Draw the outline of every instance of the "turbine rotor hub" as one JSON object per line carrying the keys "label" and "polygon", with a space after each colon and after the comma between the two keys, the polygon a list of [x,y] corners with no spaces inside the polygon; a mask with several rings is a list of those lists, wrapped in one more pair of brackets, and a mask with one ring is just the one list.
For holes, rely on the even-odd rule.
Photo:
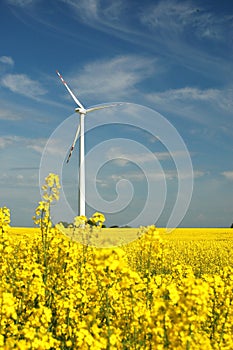
{"label": "turbine rotor hub", "polygon": [[84,114],[84,116],[87,112],[86,109],[82,108],[76,108],[75,111],[76,112],[80,114]]}

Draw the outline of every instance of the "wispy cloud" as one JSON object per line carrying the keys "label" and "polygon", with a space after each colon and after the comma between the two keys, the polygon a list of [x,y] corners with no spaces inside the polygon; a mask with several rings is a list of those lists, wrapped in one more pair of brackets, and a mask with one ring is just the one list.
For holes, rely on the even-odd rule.
{"label": "wispy cloud", "polygon": [[231,27],[231,22],[232,18],[229,16],[218,16],[209,11],[202,5],[198,6],[192,1],[180,2],[176,0],[163,0],[145,9],[144,14],[141,18],[143,23],[148,26],[165,34],[165,33],[172,37],[179,35],[188,38],[190,32],[199,38],[219,40],[225,40],[224,34],[227,26]]}
{"label": "wispy cloud", "polygon": [[98,18],[99,6],[99,1],[97,0],[81,0],[77,2],[78,1],[72,0],[62,0],[62,2],[63,2],[71,7],[80,17],[81,18],[86,20],[88,19],[92,19]]}
{"label": "wispy cloud", "polygon": [[47,141],[48,140],[44,139],[40,138],[41,139],[25,139],[26,146],[27,148],[32,150],[40,154],[42,154]]}
{"label": "wispy cloud", "polygon": [[228,180],[233,180],[233,171],[225,171],[220,174],[222,175]]}
{"label": "wispy cloud", "polygon": [[148,32],[147,37],[144,42],[147,43],[150,36],[155,51],[165,54],[174,63],[182,64],[182,66],[195,71],[207,77],[211,77],[214,70],[216,72],[215,77],[223,80],[232,73],[231,64],[227,56],[221,53],[228,52],[230,56],[232,52],[231,38],[233,34],[232,17],[225,14],[218,15],[209,5],[208,9],[204,3],[201,3],[199,7],[195,1],[188,1],[164,0],[152,5],[145,6],[142,14],[139,19],[144,27]]}
{"label": "wispy cloud", "polygon": [[[39,106],[43,108],[36,108],[33,104],[30,108],[29,105],[24,103],[20,103],[18,99],[15,99],[6,94],[4,95],[2,92],[2,98],[0,98],[0,120],[11,121],[30,121],[30,123],[46,124],[52,120],[54,120],[53,113],[52,109],[49,110],[47,106],[45,111],[43,103],[48,106],[48,105],[54,106],[57,108],[65,108],[64,103],[60,103],[59,101],[53,101],[43,98],[33,99],[42,103]],[[22,131],[22,128],[19,129]],[[11,127],[14,125],[13,123]],[[26,131],[26,127],[24,130]]]}
{"label": "wispy cloud", "polygon": [[12,57],[8,56],[1,56],[0,59],[0,63],[11,66],[15,65],[14,64],[14,59],[13,61]]}
{"label": "wispy cloud", "polygon": [[197,170],[192,174],[183,171],[178,173],[176,170],[166,170],[162,172],[154,172],[150,171],[145,173],[141,171],[133,171],[129,169],[128,171],[123,172],[120,174],[112,174],[108,175],[101,179],[98,179],[98,184],[102,187],[111,187],[113,186],[113,182],[118,182],[122,180],[127,179],[128,181],[137,182],[145,181],[147,180],[159,182],[164,179],[168,181],[180,179],[187,179],[191,177],[192,176],[194,176],[194,178],[200,178],[206,175],[206,173],[202,171],[198,170]]}
{"label": "wispy cloud", "polygon": [[13,112],[13,111],[8,110],[0,108],[0,120],[14,121],[22,119],[21,118],[21,117]]}
{"label": "wispy cloud", "polygon": [[141,18],[142,22],[147,25],[153,28],[157,28],[168,31],[173,30],[173,32],[180,32],[189,24],[193,22],[195,17],[197,17],[197,12],[199,12],[198,8],[193,7],[189,2],[180,2],[168,0],[164,0],[166,1],[161,1],[156,4],[146,8],[144,14]]}
{"label": "wispy cloud", "polygon": [[176,89],[171,89],[167,91],[156,94],[155,96],[157,96],[157,101],[161,100],[172,101],[179,100],[183,101],[188,100],[205,101],[214,100],[219,96],[219,90],[213,89],[209,89],[203,90],[191,87],[184,87],[186,88]]}
{"label": "wispy cloud", "polygon": [[27,140],[27,148],[31,149],[40,154],[42,154],[45,148],[45,145],[46,147],[46,153],[48,154],[56,156],[64,156],[64,155],[67,150],[63,148],[65,147],[64,146],[61,140],[55,139],[50,140],[49,145],[48,145],[46,146],[46,143],[49,140],[41,139],[36,139],[34,140]]}
{"label": "wispy cloud", "polygon": [[146,95],[146,99],[151,103],[153,103],[154,107],[167,112],[177,113],[176,114],[205,124],[205,123],[209,124],[217,116],[222,115],[221,120],[224,124],[224,113],[231,113],[233,106],[233,96],[231,88],[221,89],[200,89],[192,87],[185,87],[178,89],[171,89],[161,92],[153,92]]}
{"label": "wispy cloud", "polygon": [[15,147],[19,147],[22,146],[35,151],[41,154],[43,151],[47,141],[47,139],[41,138],[34,139],[26,137],[22,137],[13,135],[8,135],[6,136],[1,136],[0,139],[0,148],[3,149],[12,145]]}
{"label": "wispy cloud", "polygon": [[78,18],[85,22],[89,20],[93,23],[93,21],[99,22],[103,21],[107,18],[110,24],[112,20],[119,18],[122,11],[125,7],[125,3],[121,0],[117,0],[113,2],[96,0],[81,0],[77,1],[73,0],[60,0],[64,3],[71,7],[74,12],[78,15]]}
{"label": "wispy cloud", "polygon": [[[67,13],[71,20],[82,22],[86,26],[91,27],[98,31],[113,35],[127,42],[130,42],[153,54],[161,54],[165,57],[171,59],[173,63],[177,62],[185,66],[208,76],[214,68],[217,75],[223,78],[233,71],[226,55],[222,55],[222,45],[232,53],[232,47],[230,37],[233,29],[232,24],[232,16],[223,15],[219,16],[212,11],[203,4],[197,6],[194,1],[181,2],[176,0],[166,0],[146,3],[143,7],[135,3],[129,1],[117,0],[113,2],[106,0],[58,0],[66,5]],[[56,23],[52,17],[50,11],[44,12],[43,17],[36,11],[31,10],[30,13],[34,20],[39,22],[66,36],[78,39],[82,42],[84,39],[79,31],[70,31],[65,29],[61,29],[60,23]],[[213,53],[203,49],[203,45],[210,39],[221,45]],[[36,0],[7,0],[17,4],[21,4],[25,7],[32,3],[37,2]],[[106,44],[104,42],[98,42],[98,46]],[[91,45],[95,45],[95,42],[89,39]],[[132,10],[132,16],[127,15],[130,10]]]}
{"label": "wispy cloud", "polygon": [[8,74],[3,77],[1,81],[1,85],[6,88],[7,88],[13,92],[18,94],[23,95],[29,98],[36,99],[41,96],[46,94],[47,91],[45,90],[41,84],[37,81],[33,80],[26,75],[24,74]]}
{"label": "wispy cloud", "polygon": [[72,78],[67,78],[74,89],[78,80],[78,84],[82,93],[94,96],[98,96],[102,95],[106,96],[110,99],[124,98],[127,92],[127,96],[134,93],[137,85],[149,76],[154,69],[154,58],[147,58],[135,55],[126,55],[124,56],[118,56],[111,59],[96,61],[88,64],[83,67],[82,72],[72,75]]}
{"label": "wispy cloud", "polygon": [[[172,60],[173,64],[176,62],[203,75],[210,76],[214,70],[217,76],[222,79],[232,73],[232,68],[227,57],[222,55],[223,47],[232,54],[231,36],[233,35],[232,16],[226,15],[217,16],[211,9],[210,5],[208,9],[203,3],[199,6],[193,1],[182,2],[175,0],[163,0],[155,3],[151,2],[142,7],[134,4],[133,18],[126,15],[130,7],[129,2],[114,1],[115,6],[110,6],[108,1],[92,0],[82,0],[78,2],[74,0],[63,0],[66,4],[72,8],[77,15],[75,20],[80,21],[100,31],[108,33],[120,38],[127,42],[132,42],[139,47],[144,48],[148,52],[165,55],[165,57]],[[210,40],[218,45],[215,51],[203,50],[203,45],[207,45]]]}
{"label": "wispy cloud", "polygon": [[14,140],[14,137],[9,136],[5,137],[7,136],[3,136],[1,137],[0,138],[0,149],[3,149],[8,146],[12,144]]}
{"label": "wispy cloud", "polygon": [[[38,176],[34,169],[32,172],[25,173],[24,171],[18,170],[17,172],[7,171],[9,172],[4,172],[0,174],[0,183],[3,188],[16,187],[25,187],[23,188],[33,187],[35,188],[38,182]],[[23,198],[23,196],[21,193],[21,198]]]}
{"label": "wispy cloud", "polygon": [[108,150],[107,156],[108,160],[119,160],[117,164],[123,166],[125,166],[128,162],[132,162],[136,164],[144,164],[157,161],[162,161],[179,157],[180,158],[186,157],[187,155],[186,153],[182,151],[172,152],[150,152],[148,149],[148,152],[142,153],[144,152],[139,153],[123,151],[121,147],[113,147]]}

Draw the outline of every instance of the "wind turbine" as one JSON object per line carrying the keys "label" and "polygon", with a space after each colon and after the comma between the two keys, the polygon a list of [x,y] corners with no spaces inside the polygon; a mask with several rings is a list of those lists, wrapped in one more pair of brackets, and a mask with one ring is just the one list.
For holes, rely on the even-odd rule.
{"label": "wind turbine", "polygon": [[74,109],[76,113],[79,113],[80,119],[70,151],[66,161],[68,164],[76,143],[80,134],[79,143],[79,215],[85,216],[85,152],[84,135],[85,137],[84,128],[84,119],[87,113],[97,110],[112,107],[118,105],[122,105],[122,103],[118,103],[107,105],[100,105],[95,107],[91,107],[86,109],[81,103],[71,90],[65,81],[60,73],[56,71],[57,74],[73,99],[78,107]]}

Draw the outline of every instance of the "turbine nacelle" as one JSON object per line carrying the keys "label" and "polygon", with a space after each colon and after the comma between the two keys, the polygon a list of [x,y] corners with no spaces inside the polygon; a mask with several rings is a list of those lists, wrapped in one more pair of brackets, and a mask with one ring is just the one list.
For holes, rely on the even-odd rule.
{"label": "turbine nacelle", "polygon": [[81,114],[86,115],[87,111],[86,109],[82,108],[77,108],[76,107],[75,112]]}

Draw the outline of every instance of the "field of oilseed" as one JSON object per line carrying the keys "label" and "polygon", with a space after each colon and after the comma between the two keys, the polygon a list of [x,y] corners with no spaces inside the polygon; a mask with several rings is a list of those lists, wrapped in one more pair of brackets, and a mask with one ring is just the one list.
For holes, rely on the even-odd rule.
{"label": "field of oilseed", "polygon": [[[116,247],[110,247],[111,238],[119,233],[118,229],[102,228],[105,217],[100,213],[96,213],[89,219],[82,217],[74,217],[74,223],[64,230],[61,224],[53,227],[50,216],[50,205],[59,198],[59,179],[55,174],[49,174],[45,181],[43,199],[38,205],[33,219],[38,228],[10,228],[10,211],[7,207],[0,208],[0,275],[0,349],[67,349],[157,349],[186,350],[190,349],[203,350],[214,349],[233,350],[233,229],[176,229],[169,233],[164,229],[152,226],[138,229],[125,229],[121,243]],[[110,245],[101,248],[95,245],[97,239],[107,240]],[[124,237],[133,234],[137,236],[134,241],[124,241]]]}

